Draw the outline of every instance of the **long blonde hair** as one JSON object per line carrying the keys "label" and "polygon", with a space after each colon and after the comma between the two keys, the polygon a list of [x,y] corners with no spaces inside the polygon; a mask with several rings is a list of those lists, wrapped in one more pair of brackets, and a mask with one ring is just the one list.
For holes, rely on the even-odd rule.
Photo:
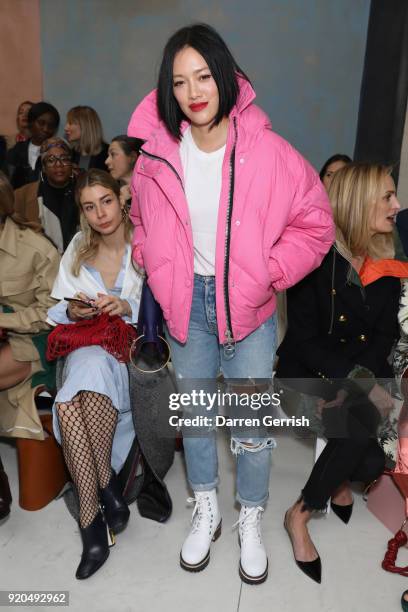
{"label": "long blonde hair", "polygon": [[391,174],[392,168],[378,164],[351,163],[335,172],[328,193],[333,210],[334,220],[336,227],[336,245],[341,254],[349,260],[356,256],[367,255],[375,259],[386,258],[393,258],[395,253],[392,233],[371,235],[370,224],[376,213],[377,204],[384,188],[384,179]]}
{"label": "long blonde hair", "polygon": [[75,123],[79,124],[81,133],[79,141],[72,143],[73,149],[85,155],[96,155],[101,151],[104,138],[103,133],[102,124],[98,114],[94,109],[88,106],[75,106],[68,111],[67,116],[67,121],[70,123]]}
{"label": "long blonde hair", "polygon": [[[85,262],[93,259],[97,252],[100,241],[100,234],[91,227],[85,217],[80,200],[81,194],[84,188],[99,185],[110,190],[116,195],[119,201],[120,191],[119,183],[107,172],[99,169],[91,169],[88,171],[80,174],[77,180],[75,190],[75,199],[79,208],[80,216],[80,225],[82,232],[80,241],[77,246],[72,265],[72,273],[75,277],[79,275],[81,265]],[[125,240],[127,243],[131,242],[133,231],[133,226],[127,214],[124,214],[124,230]]]}

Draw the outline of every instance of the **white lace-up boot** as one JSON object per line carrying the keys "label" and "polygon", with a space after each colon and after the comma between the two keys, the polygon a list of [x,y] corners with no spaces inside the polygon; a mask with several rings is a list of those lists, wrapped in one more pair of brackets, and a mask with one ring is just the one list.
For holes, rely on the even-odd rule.
{"label": "white lace-up boot", "polygon": [[217,540],[221,533],[221,518],[217,503],[216,489],[208,491],[194,491],[195,497],[186,500],[191,503],[195,501],[195,505],[192,516],[192,526],[190,532],[183,545],[180,554],[180,564],[182,568],[188,571],[195,572],[201,571],[208,565],[210,558],[210,547],[211,541]]}
{"label": "white lace-up boot", "polygon": [[261,536],[261,518],[264,511],[263,507],[249,507],[242,504],[238,522],[239,528],[239,539],[241,548],[241,552],[239,570],[239,575],[244,582],[250,584],[260,584],[266,580],[268,573],[268,560]]}

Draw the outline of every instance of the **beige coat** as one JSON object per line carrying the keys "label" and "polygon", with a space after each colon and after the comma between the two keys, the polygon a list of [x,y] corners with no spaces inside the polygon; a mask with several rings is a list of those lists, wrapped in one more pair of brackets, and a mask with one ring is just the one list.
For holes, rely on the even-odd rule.
{"label": "beige coat", "polygon": [[37,225],[33,229],[40,232],[42,229],[39,213],[38,196],[39,181],[34,181],[36,182],[29,183],[15,190],[15,210],[23,219]]}
{"label": "beige coat", "polygon": [[[58,271],[60,258],[58,252],[46,238],[28,229],[22,229],[7,217],[3,231],[0,234],[0,327],[6,330],[14,358],[18,361],[30,361],[32,366],[31,373],[26,380],[14,387],[5,391],[0,391],[0,436],[5,436],[44,439],[43,431],[35,405],[34,398],[36,390],[31,388],[31,377],[37,372],[43,370],[38,352],[30,337],[50,328],[45,322],[48,310],[55,302],[50,296],[52,286]],[[14,313],[1,312],[3,306],[11,307]]]}

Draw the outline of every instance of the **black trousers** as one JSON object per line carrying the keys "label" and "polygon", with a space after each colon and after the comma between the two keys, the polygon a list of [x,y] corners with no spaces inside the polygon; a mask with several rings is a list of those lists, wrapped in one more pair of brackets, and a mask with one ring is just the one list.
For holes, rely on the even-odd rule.
{"label": "black trousers", "polygon": [[383,472],[385,465],[385,456],[376,439],[376,431],[380,421],[380,416],[375,406],[368,400],[367,396],[356,394],[349,396],[341,407],[329,408],[324,409],[322,418],[328,442],[315,464],[307,482],[302,492],[305,503],[309,508],[318,510],[324,509],[333,492],[345,481],[361,481],[367,484],[373,481]]}

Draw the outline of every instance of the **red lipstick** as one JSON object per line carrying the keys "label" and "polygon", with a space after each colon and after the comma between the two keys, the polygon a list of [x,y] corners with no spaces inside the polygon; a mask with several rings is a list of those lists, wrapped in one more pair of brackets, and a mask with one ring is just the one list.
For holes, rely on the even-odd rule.
{"label": "red lipstick", "polygon": [[189,108],[194,112],[198,112],[202,110],[207,107],[208,103],[209,102],[205,102],[201,103],[195,103],[190,105]]}

